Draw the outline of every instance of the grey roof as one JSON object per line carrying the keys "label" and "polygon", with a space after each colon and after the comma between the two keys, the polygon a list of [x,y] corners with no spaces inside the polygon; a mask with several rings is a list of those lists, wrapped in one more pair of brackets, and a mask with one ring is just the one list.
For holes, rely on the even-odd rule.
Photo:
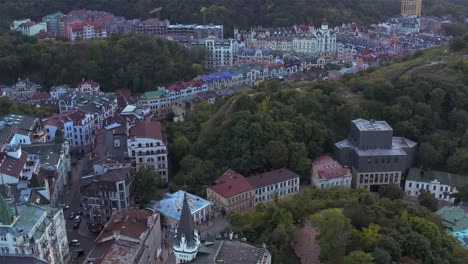
{"label": "grey roof", "polygon": [[39,160],[41,164],[57,165],[59,161],[61,153],[63,149],[62,143],[34,143],[36,144],[26,145],[22,145],[22,150],[25,151],[30,154],[35,154],[39,156]]}
{"label": "grey roof", "polygon": [[265,255],[269,255],[268,250],[262,247],[258,247],[249,243],[239,240],[224,240],[218,240],[213,243],[215,244],[202,246],[199,251],[196,258],[189,263],[201,264],[210,263],[237,264],[241,263],[244,264],[257,264],[259,260]]}
{"label": "grey roof", "polygon": [[187,199],[187,195],[185,192],[184,197],[183,204],[182,208],[181,215],[177,231],[177,236],[175,240],[175,244],[180,244],[182,234],[184,234],[188,246],[191,247],[196,244],[195,243],[194,231],[195,229],[193,223],[193,221],[189,204]]}
{"label": "grey roof", "polygon": [[446,172],[428,170],[424,171],[418,168],[411,168],[408,173],[407,177],[407,181],[411,181],[424,182],[430,183],[432,181],[436,180],[442,184],[454,187],[461,187],[468,184],[468,176],[459,175]]}
{"label": "grey roof", "polygon": [[35,125],[39,122],[39,118],[31,116],[26,115],[12,114],[7,114],[0,118],[0,120],[7,122],[11,122],[21,130],[31,131],[33,130]]}
{"label": "grey roof", "polygon": [[352,121],[360,131],[393,131],[393,130],[388,124],[386,121],[378,121],[362,119],[357,119]]}
{"label": "grey roof", "polygon": [[5,264],[47,264],[47,262],[39,259],[34,256],[30,255],[6,255],[0,254],[0,263]]}

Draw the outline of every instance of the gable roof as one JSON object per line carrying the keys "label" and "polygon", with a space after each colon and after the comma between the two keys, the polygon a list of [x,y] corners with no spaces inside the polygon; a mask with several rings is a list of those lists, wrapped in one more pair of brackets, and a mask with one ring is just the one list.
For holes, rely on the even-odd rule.
{"label": "gable roof", "polygon": [[22,151],[21,155],[19,159],[5,155],[3,161],[0,166],[0,173],[18,178],[21,176],[21,173],[26,163],[29,154],[23,151]]}
{"label": "gable roof", "polygon": [[229,168],[223,175],[216,180],[216,185],[209,187],[212,190],[225,198],[229,198],[236,195],[249,191],[253,189],[252,185],[246,180],[246,178],[235,171]]}
{"label": "gable roof", "polygon": [[314,170],[318,171],[317,172],[318,179],[331,179],[345,177],[351,177],[351,174],[349,168],[343,166],[326,154],[315,159],[312,164],[314,169]]}
{"label": "gable roof", "polygon": [[418,168],[411,168],[408,173],[407,180],[412,181],[425,182],[429,183],[436,180],[442,184],[455,187],[461,187],[468,184],[468,176],[464,176],[456,174],[448,173],[449,172],[434,171],[430,170],[424,171]]}
{"label": "gable roof", "polygon": [[274,170],[263,173],[248,177],[247,180],[253,188],[257,189],[260,188],[282,182],[298,178],[300,177],[299,175],[285,168],[281,168],[281,169]]}

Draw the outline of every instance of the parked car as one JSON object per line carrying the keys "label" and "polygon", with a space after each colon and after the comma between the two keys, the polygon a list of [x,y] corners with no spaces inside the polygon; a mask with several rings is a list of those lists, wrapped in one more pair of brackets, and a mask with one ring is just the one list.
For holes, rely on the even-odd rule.
{"label": "parked car", "polygon": [[77,215],[81,216],[83,214],[81,210],[80,209],[77,213]]}
{"label": "parked car", "polygon": [[80,222],[75,222],[74,221],[73,226],[74,229],[78,229],[80,225]]}
{"label": "parked car", "polygon": [[75,213],[74,212],[70,212],[69,214],[69,218],[70,220],[75,218]]}
{"label": "parked car", "polygon": [[80,246],[80,244],[79,240],[75,239],[74,239],[70,241],[69,245],[72,246],[76,247]]}
{"label": "parked car", "polygon": [[76,215],[74,219],[74,222],[81,222],[81,216],[80,215]]}
{"label": "parked car", "polygon": [[74,251],[77,253],[78,257],[84,256],[84,249],[80,248],[79,248]]}

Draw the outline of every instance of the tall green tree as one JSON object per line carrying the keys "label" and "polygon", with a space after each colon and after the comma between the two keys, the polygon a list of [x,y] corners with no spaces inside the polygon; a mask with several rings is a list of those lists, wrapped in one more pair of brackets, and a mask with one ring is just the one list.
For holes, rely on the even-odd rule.
{"label": "tall green tree", "polygon": [[161,177],[155,170],[153,166],[143,166],[138,169],[134,180],[135,188],[135,193],[136,197],[138,197],[140,202],[140,206],[144,207],[152,200],[159,199],[158,190],[159,189],[165,186],[165,182]]}

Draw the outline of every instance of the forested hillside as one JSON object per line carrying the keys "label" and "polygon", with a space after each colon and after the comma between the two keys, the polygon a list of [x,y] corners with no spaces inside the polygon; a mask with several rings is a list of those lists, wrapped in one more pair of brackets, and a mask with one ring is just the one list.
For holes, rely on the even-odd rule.
{"label": "forested hillside", "polygon": [[[230,215],[230,222],[234,232],[254,243],[266,243],[268,248],[273,253],[273,263],[284,264],[300,264],[293,251],[301,235],[298,231],[302,228],[304,222],[309,221],[321,232],[316,241],[320,247],[320,263],[333,264],[390,264],[394,263],[411,264],[463,264],[468,262],[468,251],[461,246],[457,240],[443,230],[440,219],[423,207],[411,205],[399,197],[381,197],[364,189],[356,190],[336,187],[328,190],[312,189],[305,189],[297,195],[269,204],[259,204],[254,212],[239,213],[235,212]],[[306,236],[304,240],[312,241],[314,237]]]}
{"label": "forested hillside", "polygon": [[193,63],[200,62],[203,56],[192,56],[189,50],[174,42],[142,35],[132,36],[122,36],[114,35],[108,39],[76,42],[78,43],[41,41],[31,37],[24,37],[17,33],[1,33],[0,38],[0,79],[3,84],[12,84],[20,77],[24,79],[28,78],[49,88],[53,85],[65,84],[74,85],[84,78],[94,80],[100,83],[105,91],[122,87],[130,88],[134,92],[143,92],[156,86],[182,80],[188,80],[199,74],[200,67],[192,67]]}
{"label": "forested hillside", "polygon": [[[128,18],[149,18],[149,11],[157,7],[162,7],[161,17],[170,19],[173,23],[202,23],[201,7],[207,7],[206,16],[207,22],[224,24],[229,31],[235,26],[246,29],[252,25],[279,26],[310,22],[320,23],[326,9],[327,19],[334,25],[344,22],[355,21],[366,23],[375,22],[400,14],[400,0],[296,0],[292,2],[288,0],[238,0],[234,1],[220,0],[94,0],[1,0],[0,5],[0,19],[5,23],[14,19],[29,17],[38,20],[46,14],[58,11],[67,12],[73,9],[80,8],[109,11],[119,16],[124,16]],[[438,15],[453,14],[458,20],[468,15],[468,2],[464,0],[424,0],[424,15]]]}
{"label": "forested hillside", "polygon": [[[468,59],[463,59],[463,55],[468,52],[467,48],[455,52],[443,47],[416,53],[403,61],[363,73],[347,76],[340,82],[307,81],[288,83],[264,82],[250,91],[219,102],[214,106],[202,105],[198,110],[188,114],[185,122],[171,124],[168,128],[171,155],[179,172],[176,177],[176,184],[196,193],[202,184],[209,184],[228,168],[232,168],[245,175],[286,165],[303,176],[309,176],[310,159],[331,151],[333,143],[345,137],[349,130],[350,121],[355,118],[384,119],[393,127],[395,135],[404,136],[420,143],[420,164],[425,168],[437,169],[468,174],[468,69]],[[466,36],[461,42],[466,47],[468,40]]]}

